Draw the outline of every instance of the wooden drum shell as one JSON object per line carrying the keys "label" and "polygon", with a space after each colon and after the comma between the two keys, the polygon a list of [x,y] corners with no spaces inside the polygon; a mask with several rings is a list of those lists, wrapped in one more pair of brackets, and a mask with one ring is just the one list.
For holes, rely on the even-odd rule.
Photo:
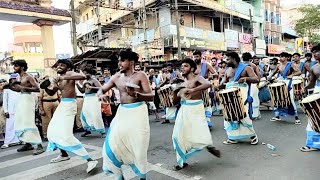
{"label": "wooden drum shell", "polygon": [[317,94],[313,94],[308,96],[301,101],[300,102],[301,107],[303,111],[306,115],[308,117],[311,128],[316,132],[320,133],[320,95],[318,92]]}

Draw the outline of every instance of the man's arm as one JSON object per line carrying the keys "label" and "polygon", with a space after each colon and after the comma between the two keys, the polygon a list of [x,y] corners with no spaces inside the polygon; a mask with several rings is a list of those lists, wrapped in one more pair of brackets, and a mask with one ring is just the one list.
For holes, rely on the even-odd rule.
{"label": "man's arm", "polygon": [[293,77],[294,76],[300,76],[301,74],[301,73],[298,68],[298,67],[293,64],[295,63],[292,63],[291,67],[293,71],[294,72],[290,75],[286,77],[289,78],[289,79]]}
{"label": "man's arm", "polygon": [[304,90],[305,88],[305,92],[307,92],[307,90],[313,88],[315,85],[316,81],[316,77],[314,73],[313,68],[311,68],[310,75],[310,79],[308,84],[309,85],[305,86]]}
{"label": "man's arm", "polygon": [[272,77],[276,76],[274,75],[277,74],[279,71],[279,66],[276,66],[275,70],[274,71],[269,78],[269,81]]}
{"label": "man's arm", "polygon": [[85,80],[86,77],[85,76],[83,73],[78,73],[70,71],[65,74],[67,75],[62,76],[58,76],[60,77],[60,81],[63,80]]}
{"label": "man's arm", "polygon": [[98,94],[106,94],[104,93],[108,91],[112,88],[115,87],[115,81],[116,77],[118,74],[114,75],[113,75],[109,81],[102,86],[98,92]]}
{"label": "man's arm", "polygon": [[44,90],[42,89],[40,89],[40,92],[38,96],[38,103],[40,112],[43,112],[44,111],[43,107],[43,103],[42,99],[43,99]]}
{"label": "man's arm", "polygon": [[228,81],[227,73],[228,69],[225,71],[225,75],[223,77],[222,81],[221,81],[218,89],[224,89],[226,85],[226,84]]}
{"label": "man's arm", "polygon": [[258,83],[259,81],[258,77],[254,71],[253,68],[247,66],[245,69],[246,77],[243,77],[238,80],[239,83],[244,83],[242,82],[251,83]]}
{"label": "man's arm", "polygon": [[[211,73],[212,74],[216,74],[217,73],[211,64],[210,64],[206,62],[207,64],[207,68],[210,74]],[[209,76],[209,75],[208,73],[208,78]]]}
{"label": "man's arm", "polygon": [[141,84],[142,92],[137,92],[136,95],[137,93],[137,98],[142,101],[153,101],[154,98],[154,94],[152,92],[149,81],[148,80],[147,75],[144,73],[140,73],[139,77],[141,78]]}

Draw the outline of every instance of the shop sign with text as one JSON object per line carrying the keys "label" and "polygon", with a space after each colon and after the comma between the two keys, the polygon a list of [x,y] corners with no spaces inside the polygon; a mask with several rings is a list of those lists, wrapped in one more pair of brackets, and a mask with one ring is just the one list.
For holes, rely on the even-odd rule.
{"label": "shop sign with text", "polygon": [[243,33],[239,33],[239,42],[246,44],[251,44],[252,42],[252,35],[250,34]]}

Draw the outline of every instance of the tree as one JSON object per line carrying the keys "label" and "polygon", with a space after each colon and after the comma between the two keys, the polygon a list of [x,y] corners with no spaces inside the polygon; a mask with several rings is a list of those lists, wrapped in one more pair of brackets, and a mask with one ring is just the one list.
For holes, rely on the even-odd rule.
{"label": "tree", "polygon": [[320,43],[320,5],[315,5],[310,4],[302,6],[298,9],[302,14],[302,18],[298,20],[297,21],[294,28],[298,35],[304,37],[308,37],[310,42],[313,44],[317,44]]}

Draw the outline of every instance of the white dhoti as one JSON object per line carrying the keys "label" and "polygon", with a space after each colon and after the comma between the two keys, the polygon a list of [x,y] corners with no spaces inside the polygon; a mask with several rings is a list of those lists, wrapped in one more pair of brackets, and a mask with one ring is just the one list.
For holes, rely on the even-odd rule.
{"label": "white dhoti", "polygon": [[[249,103],[245,104],[245,110],[247,114],[247,116],[243,119],[239,121],[224,121],[224,127],[227,133],[228,139],[233,140],[247,139],[252,137],[255,136],[256,136],[255,130],[254,130],[252,121],[249,117],[248,112],[248,104]],[[248,85],[246,84],[235,84],[229,83],[228,82],[227,87],[239,87],[240,89],[243,102],[247,99],[248,93]]]}
{"label": "white dhoti", "polygon": [[141,178],[145,178],[147,170],[147,151],[149,146],[150,132],[148,113],[147,105],[143,102],[136,102],[138,103],[124,104],[120,105],[107,133],[102,153],[103,155],[103,169],[105,173],[111,173],[115,175],[120,179],[123,177],[121,169],[121,164],[129,165],[136,174]]}
{"label": "white dhoti", "polygon": [[253,99],[253,103],[252,104],[253,108],[253,112],[252,116],[253,118],[257,118],[261,117],[260,110],[260,103],[259,94],[259,90],[257,86],[257,84],[251,84],[251,95]]}
{"label": "white dhoti", "polygon": [[18,143],[19,141],[18,137],[16,135],[14,128],[15,115],[13,114],[9,114],[9,118],[6,119],[5,134],[4,144],[8,144],[9,146],[9,144]]}
{"label": "white dhoti", "polygon": [[174,128],[172,137],[174,149],[175,149],[177,158],[177,162],[180,167],[183,167],[183,165],[189,157],[202,149],[207,146],[212,145],[212,139],[207,123],[204,111],[205,111],[204,106],[202,100],[181,100],[181,106],[178,113]]}
{"label": "white dhoti", "polygon": [[79,156],[85,159],[89,159],[90,157],[88,153],[83,146],[79,140],[74,137],[73,133],[74,119],[77,112],[77,106],[76,99],[72,98],[62,98],[61,102],[54,113],[52,118],[48,127],[47,135],[49,143],[48,144],[47,151],[53,151],[57,149],[61,149],[70,152]]}
{"label": "white dhoti", "polygon": [[94,132],[105,133],[105,129],[102,117],[101,108],[101,103],[96,95],[97,94],[86,94],[83,103],[83,105],[81,113],[81,121],[84,129],[88,131]]}
{"label": "white dhoti", "polygon": [[176,118],[176,115],[177,107],[175,106],[171,107],[166,107],[166,120],[173,120],[173,122]]}
{"label": "white dhoti", "polygon": [[[306,142],[306,146],[311,147],[309,148],[313,148],[320,149],[320,133],[315,131],[311,128],[310,123],[311,120],[309,118],[308,122],[309,120],[306,130],[307,135]],[[314,93],[320,92],[320,80],[318,80],[314,89]]]}
{"label": "white dhoti", "polygon": [[39,131],[35,123],[35,101],[34,96],[30,93],[21,93],[21,94],[17,103],[15,117],[14,126],[15,132],[20,141],[21,141],[35,145],[36,144],[41,144],[42,142],[39,132]]}

